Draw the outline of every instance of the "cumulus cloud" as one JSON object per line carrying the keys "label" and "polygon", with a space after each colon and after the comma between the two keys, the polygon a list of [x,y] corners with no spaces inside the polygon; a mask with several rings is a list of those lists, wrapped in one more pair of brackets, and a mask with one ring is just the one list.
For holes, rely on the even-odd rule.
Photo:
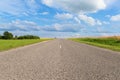
{"label": "cumulus cloud", "polygon": [[48,12],[43,12],[39,14],[43,15],[48,15],[50,13]]}
{"label": "cumulus cloud", "polygon": [[80,24],[81,22],[82,21],[92,26],[98,25],[102,25],[102,22],[98,20],[93,18],[93,17],[88,16],[84,14],[78,15],[78,17],[76,16],[71,15],[73,14],[66,13],[62,13],[64,14],[57,13],[54,17],[58,19],[64,20],[68,19],[66,20],[70,20],[70,19],[75,21]]}
{"label": "cumulus cloud", "polygon": [[18,20],[16,20],[9,23],[5,24],[0,24],[0,31],[22,31],[26,32],[33,31],[39,31],[54,32],[76,32],[80,31],[83,27],[83,25],[79,24],[67,23],[61,24],[63,23],[59,24],[61,23],[56,23],[49,25],[42,26],[42,27],[35,23],[35,22],[24,20],[25,21]]}
{"label": "cumulus cloud", "polygon": [[95,26],[95,20],[91,17],[89,17],[85,15],[79,15],[79,19],[85,22],[86,23],[87,23],[93,26],[94,24]]}
{"label": "cumulus cloud", "polygon": [[76,17],[74,17],[74,19],[76,22],[81,23],[80,19],[79,19]]}
{"label": "cumulus cloud", "polygon": [[100,21],[86,15],[79,15],[78,18],[82,21],[83,21],[88,24],[92,26],[98,25],[102,25],[102,23]]}
{"label": "cumulus cloud", "polygon": [[110,20],[113,21],[120,21],[120,14],[116,14],[118,15],[111,16]]}
{"label": "cumulus cloud", "polygon": [[117,2],[119,0],[104,0],[107,5],[110,6]]}
{"label": "cumulus cloud", "polygon": [[76,32],[80,31],[82,27],[80,26],[82,25],[77,24],[73,24],[69,23],[68,25],[68,23],[64,24],[60,24],[56,23],[56,25],[55,23],[53,27],[58,31],[63,32]]}
{"label": "cumulus cloud", "polygon": [[111,23],[107,21],[103,21],[103,24],[107,25]]}
{"label": "cumulus cloud", "polygon": [[59,10],[59,8],[65,10],[69,11],[67,12],[78,13],[93,12],[95,12],[99,10],[105,9],[106,8],[106,4],[105,4],[104,0],[42,0],[42,3],[50,7],[58,8]]}
{"label": "cumulus cloud", "polygon": [[22,14],[25,15],[22,13],[29,14],[31,12],[33,12],[37,10],[39,6],[36,1],[37,0],[11,0],[13,1],[9,0],[1,0],[0,3],[0,12],[6,13],[14,15],[18,15]]}
{"label": "cumulus cloud", "polygon": [[102,25],[102,22],[98,20],[96,20],[96,25]]}
{"label": "cumulus cloud", "polygon": [[104,16],[107,18],[108,18],[112,17],[109,15]]}
{"label": "cumulus cloud", "polygon": [[68,13],[61,13],[63,14],[57,13],[55,16],[55,18],[63,20],[61,19],[72,19],[73,17],[73,15]]}
{"label": "cumulus cloud", "polygon": [[54,23],[56,24],[48,25],[44,26],[43,30],[45,31],[56,32],[79,32],[83,27],[83,25],[79,24],[67,23],[61,24],[63,23],[59,24],[61,23]]}
{"label": "cumulus cloud", "polygon": [[9,23],[5,24],[1,24],[0,26],[0,30],[7,31],[5,30],[9,31],[13,31],[17,30],[22,31],[37,31],[41,30],[39,26],[35,23],[30,21],[24,20],[25,21],[18,20],[14,20],[16,21],[13,21]]}

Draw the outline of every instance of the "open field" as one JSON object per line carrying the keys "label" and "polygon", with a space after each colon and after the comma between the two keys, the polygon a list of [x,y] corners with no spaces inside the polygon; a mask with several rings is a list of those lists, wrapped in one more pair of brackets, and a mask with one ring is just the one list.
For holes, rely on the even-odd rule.
{"label": "open field", "polygon": [[72,38],[71,40],[79,42],[88,44],[100,47],[110,49],[116,51],[120,51],[120,39],[117,37],[104,37],[102,38]]}
{"label": "open field", "polygon": [[8,50],[12,48],[17,48],[18,47],[27,45],[40,42],[48,40],[51,40],[49,39],[31,39],[33,40],[27,39],[29,40],[25,39],[27,40],[0,40],[0,51]]}

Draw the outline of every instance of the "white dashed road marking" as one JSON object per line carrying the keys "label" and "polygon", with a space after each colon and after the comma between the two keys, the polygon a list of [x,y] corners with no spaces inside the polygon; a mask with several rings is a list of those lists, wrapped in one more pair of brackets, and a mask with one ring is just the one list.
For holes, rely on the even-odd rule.
{"label": "white dashed road marking", "polygon": [[60,47],[61,48],[62,48],[61,44]]}

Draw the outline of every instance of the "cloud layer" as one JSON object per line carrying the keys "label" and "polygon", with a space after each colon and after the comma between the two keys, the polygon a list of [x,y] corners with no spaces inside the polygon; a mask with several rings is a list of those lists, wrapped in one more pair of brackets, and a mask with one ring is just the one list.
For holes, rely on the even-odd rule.
{"label": "cloud layer", "polygon": [[40,27],[41,26],[39,26],[35,23],[30,21],[24,20],[25,21],[18,20],[14,20],[16,21],[13,21],[7,24],[0,24],[0,30],[5,31],[17,31],[15,30],[22,31],[37,31],[41,30]]}
{"label": "cloud layer", "polygon": [[66,10],[69,12],[76,13],[82,13],[91,12],[95,12],[99,10],[105,9],[106,8],[106,4],[105,4],[104,0],[42,0],[42,3],[50,7],[61,9]]}
{"label": "cloud layer", "polygon": [[7,24],[0,24],[0,31],[26,31],[24,32],[29,31],[40,31],[55,32],[78,32],[84,27],[82,25],[78,24],[70,23],[66,23],[62,24],[56,23],[50,25],[40,26],[35,23],[35,22],[24,20],[25,21],[18,20],[14,20],[16,21],[13,21]]}
{"label": "cloud layer", "polygon": [[11,0],[13,1],[9,0],[1,0],[0,3],[0,12],[14,15],[24,15],[28,14],[32,12],[35,12],[39,7],[39,6],[36,1],[37,0]]}
{"label": "cloud layer", "polygon": [[79,15],[78,18],[82,21],[83,21],[88,24],[92,26],[98,25],[102,25],[102,23],[100,21],[88,16],[84,15]]}
{"label": "cloud layer", "polygon": [[[85,35],[99,35],[107,32],[108,34],[113,31],[118,32],[120,32],[119,27],[120,29],[120,9],[119,0],[11,0],[1,0],[0,3],[0,32],[6,31],[17,32],[27,33],[31,32],[41,34],[40,36],[49,35],[50,36],[59,34],[59,36],[61,36],[68,35],[66,36],[74,35],[78,36]],[[99,33],[98,29],[99,27],[100,31]],[[43,31],[43,35],[42,34]]]}
{"label": "cloud layer", "polygon": [[120,14],[118,14],[113,16],[109,19],[112,21],[120,21]]}
{"label": "cloud layer", "polygon": [[68,13],[61,13],[63,14],[57,13],[55,16],[55,18],[63,20],[64,19],[72,19],[73,17],[73,15]]}

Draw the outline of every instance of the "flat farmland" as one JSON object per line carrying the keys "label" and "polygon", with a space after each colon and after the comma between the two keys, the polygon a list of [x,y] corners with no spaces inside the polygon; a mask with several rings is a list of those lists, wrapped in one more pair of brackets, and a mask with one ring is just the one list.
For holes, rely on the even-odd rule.
{"label": "flat farmland", "polygon": [[117,37],[110,37],[106,38],[71,38],[71,40],[82,43],[85,43],[91,45],[100,47],[110,49],[116,51],[120,51],[120,39]]}
{"label": "flat farmland", "polygon": [[10,50],[8,49],[10,49],[19,47],[32,44],[44,41],[48,40],[50,39],[31,39],[33,40],[29,39],[25,39],[27,40],[0,40],[0,51]]}

